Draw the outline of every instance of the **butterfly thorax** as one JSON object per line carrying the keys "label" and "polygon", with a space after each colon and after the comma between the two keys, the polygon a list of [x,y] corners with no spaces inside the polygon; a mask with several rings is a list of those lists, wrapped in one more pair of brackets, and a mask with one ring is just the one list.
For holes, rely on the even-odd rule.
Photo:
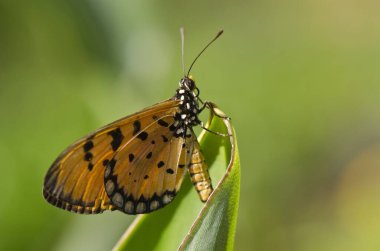
{"label": "butterfly thorax", "polygon": [[175,115],[174,120],[175,118],[175,122],[170,128],[173,132],[175,137],[190,137],[192,132],[187,129],[200,124],[201,122],[198,117],[198,115],[200,112],[198,97],[194,90],[199,90],[195,86],[195,84],[193,80],[187,77],[186,77],[180,81],[180,88],[177,89],[174,97],[173,98],[180,101],[179,111]]}

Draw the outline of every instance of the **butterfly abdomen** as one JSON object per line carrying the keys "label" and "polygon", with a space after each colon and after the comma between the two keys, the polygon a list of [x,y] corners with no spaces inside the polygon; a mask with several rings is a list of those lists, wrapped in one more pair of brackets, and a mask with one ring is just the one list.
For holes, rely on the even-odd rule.
{"label": "butterfly abdomen", "polygon": [[202,202],[206,202],[213,190],[212,184],[211,181],[208,170],[208,167],[201,152],[199,147],[195,146],[193,152],[191,162],[188,169],[191,179],[192,182],[196,190],[197,191]]}

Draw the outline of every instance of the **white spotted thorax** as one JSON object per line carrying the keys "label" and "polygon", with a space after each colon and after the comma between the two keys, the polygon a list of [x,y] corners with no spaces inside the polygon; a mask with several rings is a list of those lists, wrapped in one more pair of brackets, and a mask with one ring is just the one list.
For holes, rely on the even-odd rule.
{"label": "white spotted thorax", "polygon": [[179,83],[180,88],[177,89],[175,94],[174,99],[180,100],[180,107],[179,112],[176,113],[174,118],[175,122],[170,129],[170,130],[174,131],[174,137],[190,137],[192,133],[188,129],[201,124],[201,122],[198,117],[198,115],[201,111],[199,107],[199,102],[198,97],[199,91],[191,77],[185,76]]}

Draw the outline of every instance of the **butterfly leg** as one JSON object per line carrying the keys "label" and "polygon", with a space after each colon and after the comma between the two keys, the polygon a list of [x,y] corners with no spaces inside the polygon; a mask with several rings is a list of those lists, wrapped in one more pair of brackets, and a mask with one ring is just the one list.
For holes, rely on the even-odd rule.
{"label": "butterfly leg", "polygon": [[206,131],[219,136],[226,137],[231,136],[228,134],[221,133],[219,132],[215,132],[211,130],[204,126],[204,124],[201,120],[200,122],[200,125],[202,129],[206,130]]}
{"label": "butterfly leg", "polygon": [[[230,118],[217,108],[216,105],[211,102],[207,101],[203,102],[203,101],[199,99],[202,104],[203,104],[201,108],[200,107],[199,112],[203,111],[206,108],[210,109],[211,113],[216,116],[224,120],[230,120]],[[204,126],[204,123],[201,121],[199,121],[199,123],[202,129],[206,130],[206,131],[214,134],[220,136],[226,137],[231,136],[231,135],[213,131]]]}
{"label": "butterfly leg", "polygon": [[208,108],[213,114],[214,115],[222,119],[232,120],[231,119],[231,118],[227,116],[216,107],[216,105],[211,102],[207,101],[202,101],[202,100],[198,98],[198,100],[202,103],[202,107],[199,110],[199,112],[201,112],[206,108]]}

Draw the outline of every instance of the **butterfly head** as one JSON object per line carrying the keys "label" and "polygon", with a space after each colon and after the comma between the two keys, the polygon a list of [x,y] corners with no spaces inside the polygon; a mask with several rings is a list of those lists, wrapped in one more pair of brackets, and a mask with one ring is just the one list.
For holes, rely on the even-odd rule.
{"label": "butterfly head", "polygon": [[194,91],[196,88],[197,90],[197,88],[193,79],[192,80],[192,76],[184,76],[186,77],[182,78],[179,84],[180,86],[180,88],[185,89],[190,91]]}
{"label": "butterfly head", "polygon": [[180,88],[178,89],[181,89],[187,92],[192,93],[195,98],[198,98],[199,94],[199,90],[196,86],[195,82],[192,77],[191,75],[187,76],[186,76],[180,80],[179,84]]}

